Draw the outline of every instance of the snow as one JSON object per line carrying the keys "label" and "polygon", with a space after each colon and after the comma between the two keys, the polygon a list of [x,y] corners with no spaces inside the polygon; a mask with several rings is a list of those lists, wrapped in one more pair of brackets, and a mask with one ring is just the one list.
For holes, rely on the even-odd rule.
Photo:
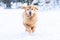
{"label": "snow", "polygon": [[[0,40],[60,40],[60,10],[59,12],[60,9],[59,8],[55,8],[54,10],[54,8],[49,10],[38,10],[38,18],[37,27],[35,33],[30,34],[25,31],[25,28],[23,24],[23,20],[22,16],[23,10],[21,9],[1,9],[0,7]],[[40,9],[40,8],[39,7],[39,9]]]}
{"label": "snow", "polygon": [[11,2],[11,8],[20,8],[22,4],[21,2],[15,3]]}

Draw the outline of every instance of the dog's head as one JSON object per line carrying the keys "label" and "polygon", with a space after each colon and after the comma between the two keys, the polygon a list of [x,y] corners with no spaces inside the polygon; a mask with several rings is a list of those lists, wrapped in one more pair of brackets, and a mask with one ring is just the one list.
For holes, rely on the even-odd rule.
{"label": "dog's head", "polygon": [[35,14],[37,9],[38,11],[37,6],[31,5],[28,6],[25,6],[21,7],[25,10],[25,14],[26,12],[29,16],[33,16],[34,12]]}

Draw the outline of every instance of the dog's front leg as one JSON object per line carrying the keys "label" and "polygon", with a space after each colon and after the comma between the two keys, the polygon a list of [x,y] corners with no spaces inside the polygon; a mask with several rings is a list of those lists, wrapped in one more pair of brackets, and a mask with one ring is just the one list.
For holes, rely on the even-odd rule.
{"label": "dog's front leg", "polygon": [[31,28],[28,24],[24,24],[25,28],[26,26],[26,31],[30,33],[32,32]]}

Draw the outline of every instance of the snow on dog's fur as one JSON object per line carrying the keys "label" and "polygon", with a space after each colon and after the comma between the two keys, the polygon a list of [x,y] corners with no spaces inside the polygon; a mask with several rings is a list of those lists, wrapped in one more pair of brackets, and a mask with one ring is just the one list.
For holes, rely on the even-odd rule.
{"label": "snow on dog's fur", "polygon": [[37,18],[37,14],[36,10],[37,12],[37,7],[33,5],[28,5],[30,6],[23,6],[22,8],[25,10],[23,14],[23,23],[26,28],[26,31],[30,33],[34,32],[36,27]]}

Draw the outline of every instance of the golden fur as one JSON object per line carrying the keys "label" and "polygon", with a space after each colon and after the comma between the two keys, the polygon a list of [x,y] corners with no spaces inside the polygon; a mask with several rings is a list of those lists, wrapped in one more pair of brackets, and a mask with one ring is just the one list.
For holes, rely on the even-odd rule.
{"label": "golden fur", "polygon": [[[37,12],[36,14],[37,7],[36,7],[32,5],[28,6],[21,7],[26,11],[24,11],[23,16],[23,23],[26,28],[26,32],[27,31],[30,33],[35,31],[36,24],[37,20]],[[29,11],[32,11],[33,15],[31,16],[29,16]],[[30,8],[29,9],[29,10],[26,9]]]}

